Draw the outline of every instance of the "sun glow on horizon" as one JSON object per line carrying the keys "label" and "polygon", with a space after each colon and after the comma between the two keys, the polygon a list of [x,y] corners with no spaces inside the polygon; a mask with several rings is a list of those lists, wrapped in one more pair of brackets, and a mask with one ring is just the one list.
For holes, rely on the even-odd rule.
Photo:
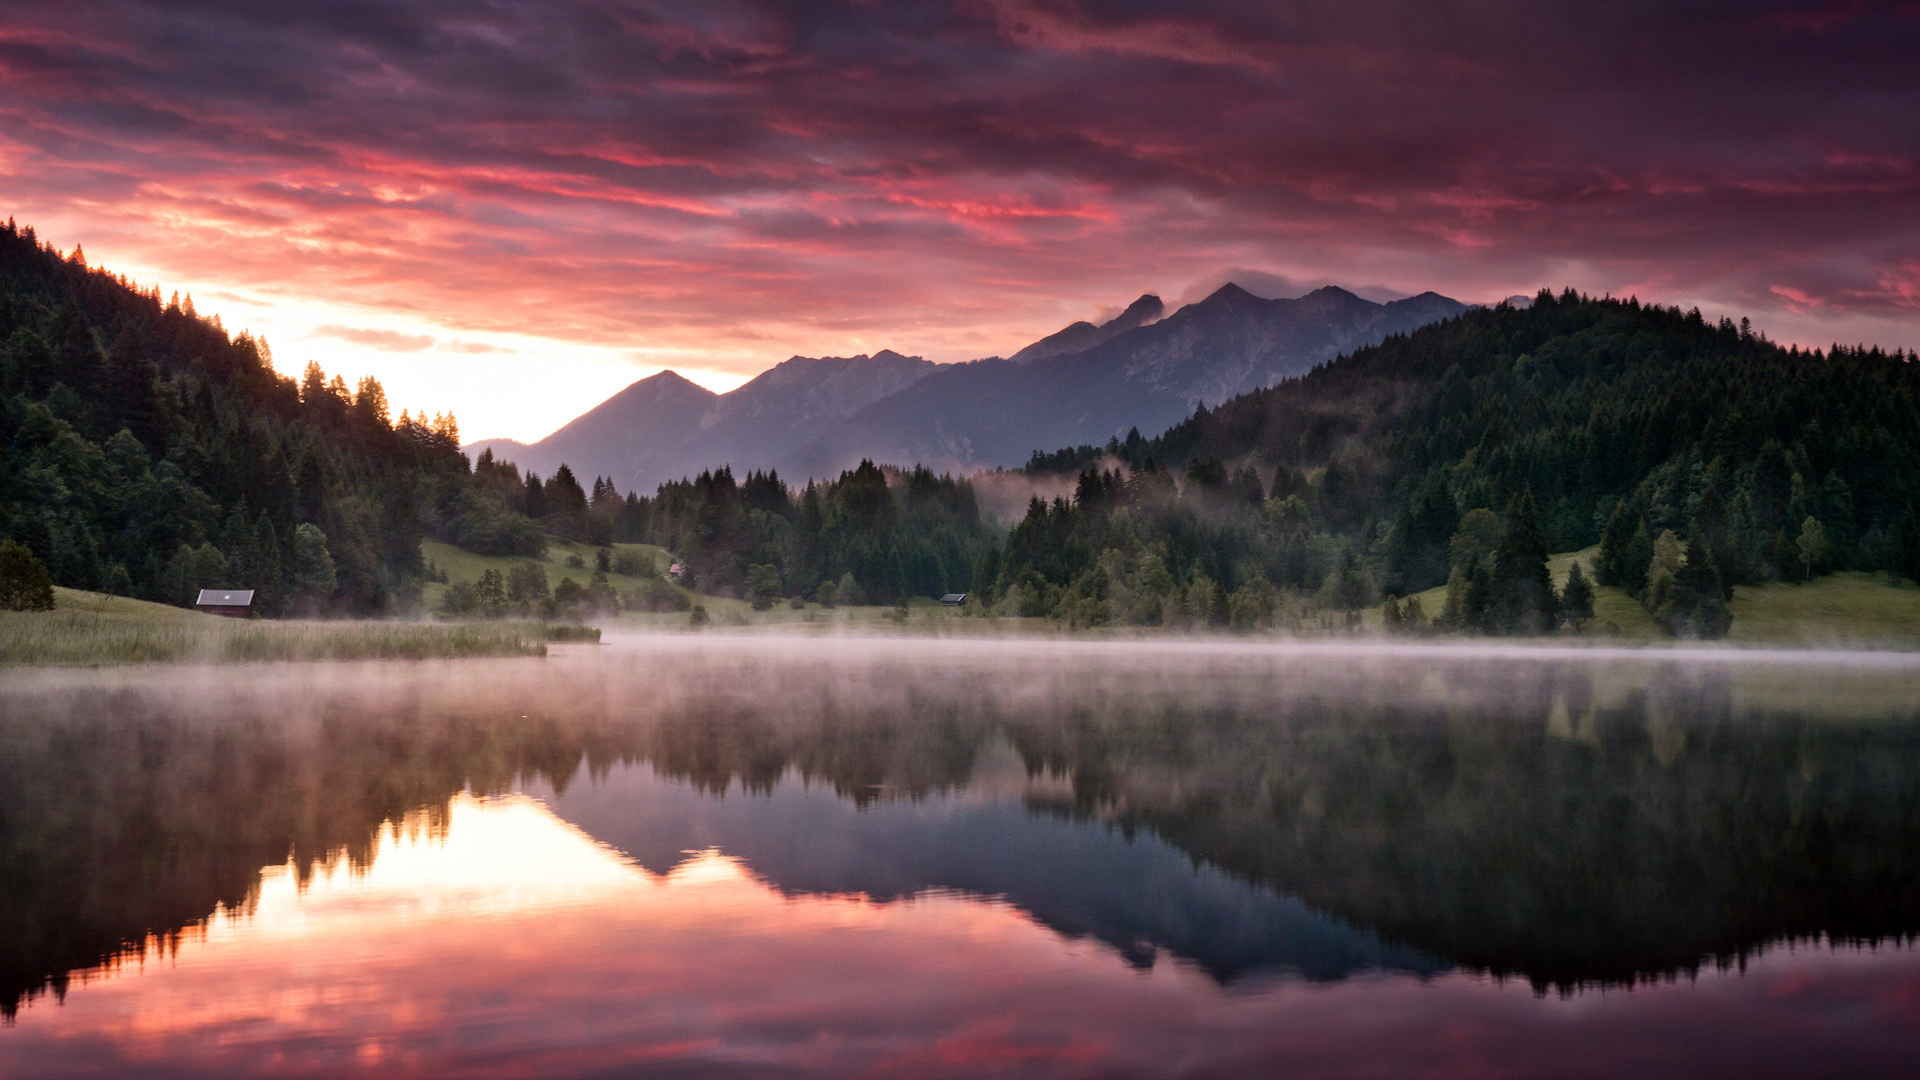
{"label": "sun glow on horizon", "polygon": [[[369,374],[381,382],[396,418],[403,409],[421,417],[449,411],[459,421],[463,443],[496,437],[535,442],[633,382],[669,370],[718,394],[746,383],[753,374],[709,367],[711,356],[669,348],[615,348],[553,338],[457,328],[407,312],[261,294],[238,284],[177,283],[153,267],[86,250],[89,262],[124,277],[143,290],[159,287],[163,301],[176,294],[192,302],[197,316],[218,320],[230,335],[246,333],[266,344],[276,372],[297,380],[310,361],[352,385]],[[721,354],[735,364],[767,363],[761,356]]]}

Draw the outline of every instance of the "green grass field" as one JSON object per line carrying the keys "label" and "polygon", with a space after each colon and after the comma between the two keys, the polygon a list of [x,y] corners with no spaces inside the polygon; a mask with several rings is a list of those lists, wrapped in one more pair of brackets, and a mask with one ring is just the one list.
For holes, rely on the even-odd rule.
{"label": "green grass field", "polygon": [[1832,574],[1804,584],[1773,584],[1757,587],[1736,587],[1732,608],[1735,618],[1728,639],[1747,644],[1862,645],[1920,646],[1920,586],[1889,580],[1886,574],[1847,572]]}
{"label": "green grass field", "polygon": [[[1835,573],[1808,583],[1736,587],[1732,606],[1734,620],[1728,641],[1746,645],[1879,645],[1900,648],[1920,648],[1920,587],[1890,580],[1886,574]],[[1665,631],[1637,601],[1619,588],[1595,584],[1595,616],[1587,635],[1634,642],[1670,640]],[[1557,589],[1563,587],[1572,564],[1580,562],[1591,581],[1598,546],[1551,556],[1548,565]],[[1446,589],[1441,587],[1416,594],[1428,619],[1444,608]],[[1378,608],[1366,612],[1366,625],[1373,630],[1381,626]]]}
{"label": "green grass field", "polygon": [[[504,578],[513,567],[529,561],[537,561],[546,572],[550,588],[558,585],[563,578],[570,577],[584,587],[594,574],[596,548],[587,545],[551,539],[544,560],[476,554],[439,541],[427,540],[422,543],[423,558],[448,576],[449,584],[428,584],[422,596],[429,611],[437,608],[450,583],[477,581],[486,570],[495,569]],[[663,548],[652,545],[620,543],[612,546],[615,554],[632,553],[651,558],[663,571],[671,559]],[[609,573],[609,584],[622,594],[642,584],[641,578]],[[583,567],[574,569],[566,563],[570,555],[580,557]]]}
{"label": "green grass field", "polygon": [[[908,602],[904,619],[894,606],[837,606],[829,609],[811,602],[796,610],[784,599],[766,611],[753,611],[748,601],[695,593],[692,601],[707,608],[712,629],[771,628],[794,630],[936,633],[1010,633],[1016,630],[1042,634],[1058,629],[1050,620],[983,617],[969,610],[946,608],[930,598],[913,598]],[[594,621],[610,628],[647,629],[688,629],[689,613],[624,612],[616,616],[596,616]]]}
{"label": "green grass field", "polygon": [[[1588,633],[1606,637],[1645,641],[1666,639],[1668,635],[1638,601],[1619,588],[1599,585],[1594,585],[1594,618],[1588,629]],[[1581,564],[1585,575],[1592,581],[1599,551],[1598,544],[1582,550],[1551,556],[1548,565],[1555,589],[1563,589],[1572,566],[1577,562]],[[1439,604],[1444,605],[1445,588],[1440,590]]]}
{"label": "green grass field", "polygon": [[99,666],[136,663],[359,659],[432,659],[477,656],[544,655],[548,629],[534,622],[444,623],[355,620],[328,621],[236,620],[129,598],[57,587],[52,612],[0,612],[0,665]]}
{"label": "green grass field", "polygon": [[[1621,589],[1595,584],[1594,589],[1595,618],[1588,628],[1587,635],[1634,641],[1650,641],[1667,639],[1665,631],[1639,603]],[[1585,549],[1553,555],[1549,559],[1549,570],[1556,588],[1563,588],[1573,564],[1579,561],[1590,581],[1598,552],[1597,545]],[[1430,621],[1444,609],[1446,597],[1445,585],[1414,594],[1426,616]],[[1375,608],[1363,614],[1367,629],[1380,629],[1383,623],[1379,609]]]}
{"label": "green grass field", "polygon": [[[546,573],[550,588],[568,576],[585,586],[593,575],[595,547],[553,539],[543,560],[479,555],[439,541],[427,540],[422,543],[423,558],[447,574],[448,584],[428,584],[423,597],[428,610],[436,609],[451,583],[476,581],[488,568],[498,571],[504,577],[515,565],[536,560]],[[837,626],[864,625],[879,629],[899,626],[893,606],[862,606],[826,608],[810,602],[802,609],[794,609],[783,599],[768,610],[755,612],[747,600],[679,589],[692,603],[706,607],[712,626],[737,628],[745,626]],[[687,612],[624,612],[617,616],[596,618],[596,622],[646,628],[685,628],[690,620]],[[960,612],[946,609],[931,599],[916,599],[910,602],[908,625],[965,618]],[[651,558],[663,569],[672,562],[670,553],[655,545],[621,543],[612,545],[615,554],[630,552]],[[609,573],[608,583],[623,596],[643,583],[638,577]],[[568,556],[579,556],[584,568],[568,567]]]}
{"label": "green grass field", "polygon": [[56,586],[54,590],[56,611],[60,612],[133,619],[147,619],[196,622],[219,618],[201,612],[133,598]]}

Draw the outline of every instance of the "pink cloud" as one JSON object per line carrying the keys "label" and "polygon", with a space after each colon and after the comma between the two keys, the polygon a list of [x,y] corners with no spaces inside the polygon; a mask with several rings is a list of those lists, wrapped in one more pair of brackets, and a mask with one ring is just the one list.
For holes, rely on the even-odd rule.
{"label": "pink cloud", "polygon": [[387,352],[420,352],[433,346],[435,339],[429,336],[407,334],[384,330],[357,328],[334,325],[324,325],[316,328],[315,333],[320,336],[331,337]]}
{"label": "pink cloud", "polygon": [[1769,286],[1769,291],[1785,300],[1797,312],[1804,312],[1824,306],[1825,301],[1800,289],[1785,285],[1774,284]]}
{"label": "pink cloud", "polygon": [[[184,23],[162,5],[113,0],[97,11],[35,0],[0,17],[0,177],[13,213],[56,242],[186,289],[331,305],[336,326],[370,309],[462,333],[514,333],[604,349],[661,348],[744,373],[794,354],[896,348],[946,361],[1011,350],[1059,326],[1063,309],[1087,315],[1149,289],[1171,296],[1227,267],[1484,299],[1550,284],[1603,292],[1650,281],[1733,312],[1814,322],[1880,311],[1885,345],[1917,346],[1909,252],[1920,248],[1920,135],[1890,120],[1920,108],[1909,51],[1894,47],[1911,16],[1878,4],[1796,9],[1771,22],[1732,2],[1679,15],[1527,8],[1442,19],[1374,0],[1303,11],[1202,1],[1141,12],[1050,0],[785,12],[756,4],[464,8],[431,0],[354,20],[328,10],[298,22],[236,9]],[[1773,289],[1778,282],[1826,301],[1819,307]]]}

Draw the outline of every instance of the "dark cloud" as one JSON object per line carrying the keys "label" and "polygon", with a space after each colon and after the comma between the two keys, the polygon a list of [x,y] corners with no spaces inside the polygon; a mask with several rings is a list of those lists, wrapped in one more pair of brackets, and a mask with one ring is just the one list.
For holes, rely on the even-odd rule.
{"label": "dark cloud", "polygon": [[1385,296],[1433,289],[1474,300],[1562,285],[1720,307],[1809,340],[1866,333],[1914,347],[1920,272],[1919,4],[1793,2],[1559,4],[1355,0],[1335,5],[974,0],[876,5],[826,2],[344,3],[287,8],[243,2],[24,2],[0,14],[0,178],[21,216],[109,261],[117,254],[174,278],[409,312],[462,330],[504,330],[715,355],[786,341],[786,351],[852,352],[889,344],[945,359],[998,351],[1152,288],[1174,298],[1219,282],[1222,268],[1270,292],[1337,282]]}

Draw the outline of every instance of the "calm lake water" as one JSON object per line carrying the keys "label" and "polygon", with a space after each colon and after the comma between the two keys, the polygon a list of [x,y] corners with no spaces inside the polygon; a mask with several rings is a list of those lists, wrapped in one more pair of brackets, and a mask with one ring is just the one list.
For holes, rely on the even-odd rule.
{"label": "calm lake water", "polygon": [[548,660],[0,674],[0,1077],[388,1074],[470,1076],[1920,1076],[1920,658],[1262,647],[1189,643],[1019,643],[668,637],[559,649]]}

